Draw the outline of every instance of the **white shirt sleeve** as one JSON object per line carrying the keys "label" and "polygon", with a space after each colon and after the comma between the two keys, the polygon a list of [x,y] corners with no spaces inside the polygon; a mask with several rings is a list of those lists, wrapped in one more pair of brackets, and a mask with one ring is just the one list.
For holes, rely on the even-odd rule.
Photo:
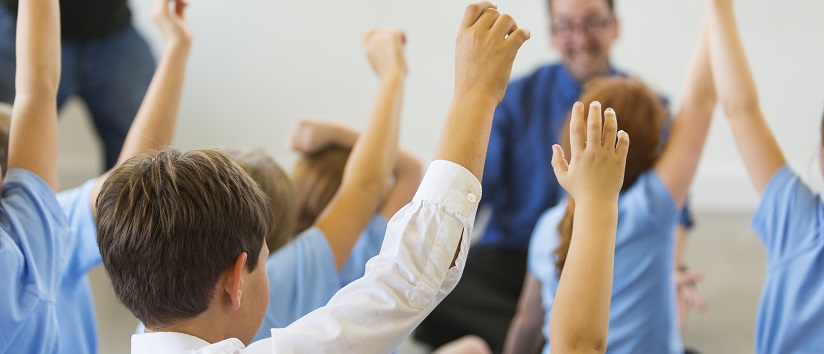
{"label": "white shirt sleeve", "polygon": [[[337,292],[327,305],[303,317],[285,328],[271,330],[272,338],[257,342],[247,348],[248,352],[263,352],[266,347],[276,353],[389,353],[396,349],[400,344],[457,284],[465,264],[481,190],[480,182],[464,167],[448,161],[434,161],[430,166],[413,201],[398,212],[388,223],[387,232],[380,254],[367,262],[365,275]],[[460,250],[454,267],[449,268],[459,246]]]}

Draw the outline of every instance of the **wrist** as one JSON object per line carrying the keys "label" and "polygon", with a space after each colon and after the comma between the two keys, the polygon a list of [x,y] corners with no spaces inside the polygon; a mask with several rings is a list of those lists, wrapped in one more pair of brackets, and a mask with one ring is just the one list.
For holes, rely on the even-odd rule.
{"label": "wrist", "polygon": [[485,109],[494,110],[500,102],[496,99],[494,95],[477,90],[456,90],[453,97],[452,105],[462,107],[473,107],[481,109]]}

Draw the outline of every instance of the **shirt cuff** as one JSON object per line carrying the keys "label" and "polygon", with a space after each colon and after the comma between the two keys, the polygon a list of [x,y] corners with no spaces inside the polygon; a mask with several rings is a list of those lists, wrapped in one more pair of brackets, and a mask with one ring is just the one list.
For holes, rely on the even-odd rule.
{"label": "shirt cuff", "polygon": [[474,175],[461,165],[445,160],[435,160],[430,165],[419,187],[413,200],[430,202],[452,211],[465,218],[472,216],[477,210],[481,197],[482,189],[481,184]]}

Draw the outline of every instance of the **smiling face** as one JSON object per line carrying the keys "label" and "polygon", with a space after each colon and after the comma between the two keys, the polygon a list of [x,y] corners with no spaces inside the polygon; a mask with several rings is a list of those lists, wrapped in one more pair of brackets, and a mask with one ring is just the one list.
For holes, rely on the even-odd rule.
{"label": "smiling face", "polygon": [[580,82],[584,82],[598,75],[606,74],[609,69],[609,57],[611,46],[618,37],[619,24],[607,0],[549,0],[551,16],[551,43],[554,49],[560,52],[564,65],[574,78]]}

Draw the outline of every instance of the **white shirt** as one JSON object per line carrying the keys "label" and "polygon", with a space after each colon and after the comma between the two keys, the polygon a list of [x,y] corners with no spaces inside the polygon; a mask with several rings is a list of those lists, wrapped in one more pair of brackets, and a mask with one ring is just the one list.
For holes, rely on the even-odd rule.
{"label": "white shirt", "polygon": [[[213,344],[189,335],[169,332],[132,335],[132,354],[153,353],[189,353],[196,354],[229,353],[391,353],[404,340],[456,285],[464,268],[481,191],[481,185],[474,175],[460,165],[447,161],[440,160],[432,162],[412,202],[399,211],[388,223],[386,236],[380,254],[367,263],[364,277],[353,282],[336,293],[327,305],[308,314],[285,328],[271,329],[272,337],[255,342],[246,348],[238,339],[229,339]],[[460,251],[453,268],[449,267],[460,242]]]}

